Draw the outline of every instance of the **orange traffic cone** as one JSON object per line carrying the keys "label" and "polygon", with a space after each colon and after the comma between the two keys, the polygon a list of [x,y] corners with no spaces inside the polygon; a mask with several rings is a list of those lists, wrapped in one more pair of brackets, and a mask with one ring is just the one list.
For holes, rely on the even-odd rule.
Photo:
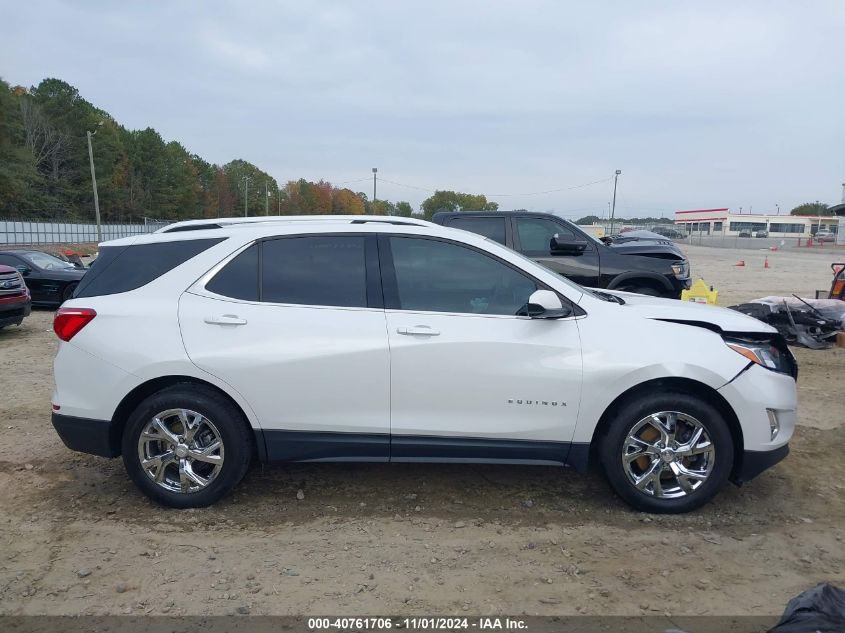
{"label": "orange traffic cone", "polygon": [[744,260],[740,260],[734,265],[737,267],[743,267],[745,266],[745,262]]}
{"label": "orange traffic cone", "polygon": [[770,268],[767,256],[766,256],[764,260],[764,264],[763,268],[766,269]]}

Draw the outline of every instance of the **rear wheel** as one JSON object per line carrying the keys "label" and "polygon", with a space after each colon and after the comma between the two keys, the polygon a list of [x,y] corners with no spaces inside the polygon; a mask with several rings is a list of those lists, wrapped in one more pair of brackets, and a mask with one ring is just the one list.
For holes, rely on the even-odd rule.
{"label": "rear wheel", "polygon": [[240,411],[222,395],[207,387],[181,384],[163,390],[145,399],[130,416],[122,440],[123,460],[129,476],[142,491],[154,500],[164,505],[178,508],[201,507],[211,505],[229,493],[245,475],[252,453],[252,438],[247,422]]}
{"label": "rear wheel", "polygon": [[78,282],[73,282],[66,285],[62,293],[62,300],[63,302],[71,299],[75,290],[78,285]]}
{"label": "rear wheel", "polygon": [[734,445],[728,425],[716,409],[702,399],[686,393],[669,393],[643,396],[620,406],[599,448],[604,471],[613,489],[632,506],[642,511],[658,513],[683,513],[699,508],[711,499],[726,481],[733,465]]}

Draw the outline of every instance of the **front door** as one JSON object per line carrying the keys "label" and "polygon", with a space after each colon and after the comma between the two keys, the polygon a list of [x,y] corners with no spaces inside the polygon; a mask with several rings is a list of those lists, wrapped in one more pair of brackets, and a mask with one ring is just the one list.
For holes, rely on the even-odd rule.
{"label": "front door", "polygon": [[575,427],[581,393],[582,363],[578,329],[574,319],[546,320],[517,316],[531,294],[543,285],[506,262],[461,243],[421,237],[383,236],[380,241],[388,331],[391,353],[391,460],[396,461],[431,460],[564,461]]}
{"label": "front door", "polygon": [[357,459],[387,461],[389,454],[389,352],[380,292],[373,292],[379,283],[375,236],[325,234],[268,239],[254,244],[231,260],[202,288],[195,288],[181,296],[179,318],[186,349],[193,363],[235,388],[250,403],[261,425],[270,460],[334,460]]}
{"label": "front door", "polygon": [[513,228],[515,249],[546,267],[581,285],[598,288],[600,279],[600,260],[597,244],[588,241],[586,248],[583,252],[562,254],[552,252],[550,248],[551,238],[557,235],[563,238],[576,239],[574,232],[563,224],[548,218],[515,216],[513,220]]}

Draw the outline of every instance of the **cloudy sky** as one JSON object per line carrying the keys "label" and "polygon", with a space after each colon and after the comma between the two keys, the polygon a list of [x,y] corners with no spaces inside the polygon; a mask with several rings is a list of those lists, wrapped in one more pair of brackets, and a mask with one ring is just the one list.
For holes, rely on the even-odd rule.
{"label": "cloudy sky", "polygon": [[[845,3],[841,0],[733,2],[585,2],[483,1],[212,2],[0,1],[0,75],[11,84],[34,85],[45,77],[59,77],[79,88],[83,96],[132,129],[151,126],[212,162],[224,163],[238,157],[254,162],[280,180],[325,178],[337,183],[371,178],[371,167],[379,167],[379,197],[419,204],[433,187],[486,194],[506,208],[548,209],[570,217],[607,212],[614,169],[621,169],[617,212],[622,215],[670,215],[676,209],[722,206],[758,211],[787,210],[804,201],[839,202],[845,174],[845,82],[844,70]],[[366,180],[345,185],[371,194],[371,183]]]}

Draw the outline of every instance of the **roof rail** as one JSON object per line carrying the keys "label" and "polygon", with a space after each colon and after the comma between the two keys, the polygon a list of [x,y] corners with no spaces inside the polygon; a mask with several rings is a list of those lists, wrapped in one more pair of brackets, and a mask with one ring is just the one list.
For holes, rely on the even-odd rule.
{"label": "roof rail", "polygon": [[431,226],[430,222],[421,219],[390,216],[340,215],[300,215],[298,216],[267,216],[219,218],[203,220],[189,220],[177,222],[168,225],[154,232],[165,233],[196,230],[214,229],[245,224],[268,223],[319,222],[331,222],[340,223],[347,222],[355,224],[371,223],[384,223],[396,225]]}

